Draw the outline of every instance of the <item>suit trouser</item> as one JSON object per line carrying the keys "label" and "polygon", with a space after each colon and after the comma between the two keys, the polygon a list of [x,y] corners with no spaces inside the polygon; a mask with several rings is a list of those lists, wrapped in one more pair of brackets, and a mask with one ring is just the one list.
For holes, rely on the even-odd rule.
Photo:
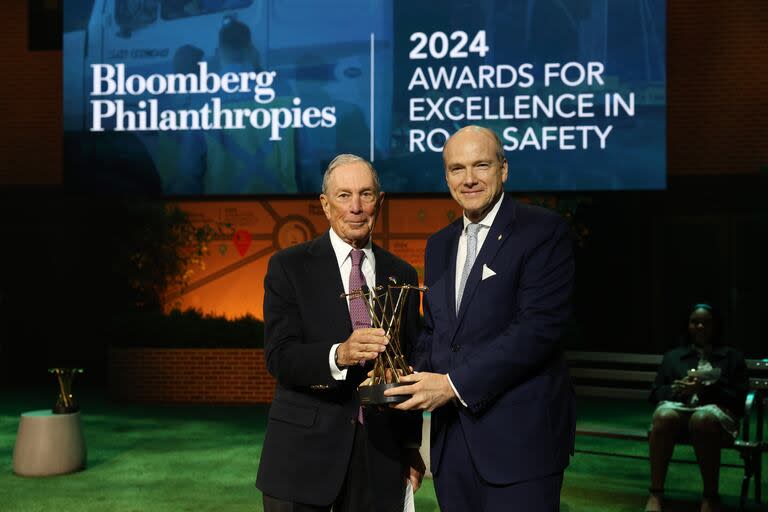
{"label": "suit trouser", "polygon": [[471,511],[494,512],[559,512],[560,494],[563,478],[563,471],[539,478],[515,483],[510,485],[492,485],[482,480],[475,467],[460,423],[458,419],[448,425],[438,474],[434,476],[435,489],[441,512],[467,512]]}
{"label": "suit trouser", "polygon": [[[264,512],[329,512],[333,506],[333,512],[362,512],[386,510],[386,511],[401,512],[403,507],[403,496],[391,497],[373,496],[369,480],[369,473],[367,453],[368,449],[368,433],[365,427],[358,424],[355,430],[354,446],[340,494],[332,505],[321,506],[292,502],[265,495],[263,497]],[[387,500],[391,505],[386,505]]]}

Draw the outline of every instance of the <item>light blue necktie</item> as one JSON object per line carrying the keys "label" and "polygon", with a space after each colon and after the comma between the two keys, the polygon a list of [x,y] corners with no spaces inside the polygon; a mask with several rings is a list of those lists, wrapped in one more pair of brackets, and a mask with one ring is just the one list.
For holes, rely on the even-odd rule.
{"label": "light blue necktie", "polygon": [[477,248],[477,235],[482,225],[475,223],[471,223],[466,227],[467,245],[466,257],[459,286],[456,304],[456,315],[458,316],[465,286],[470,273],[476,258]]}

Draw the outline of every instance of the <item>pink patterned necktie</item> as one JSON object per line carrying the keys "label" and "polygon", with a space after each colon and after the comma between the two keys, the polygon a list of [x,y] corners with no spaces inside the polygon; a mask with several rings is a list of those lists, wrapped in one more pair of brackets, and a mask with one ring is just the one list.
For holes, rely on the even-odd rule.
{"label": "pink patterned necktie", "polygon": [[[350,299],[349,304],[349,309],[353,330],[364,328],[369,328],[371,325],[371,319],[369,311],[364,298],[359,295]],[[364,256],[364,251],[357,249],[353,249],[350,254],[352,263],[349,279],[349,292],[352,293],[359,290],[366,284],[364,276],[361,269],[362,260]],[[363,410],[361,405],[358,412],[358,422],[362,425],[364,422]],[[360,361],[362,367],[365,361]]]}
{"label": "pink patterned necktie", "polygon": [[[369,328],[371,325],[371,317],[367,306],[363,297],[358,296],[353,298],[349,301],[349,309],[353,330],[364,328]],[[362,261],[364,257],[364,250],[354,249],[351,252],[352,265],[349,278],[349,289],[350,293],[360,290],[366,283],[361,268]]]}

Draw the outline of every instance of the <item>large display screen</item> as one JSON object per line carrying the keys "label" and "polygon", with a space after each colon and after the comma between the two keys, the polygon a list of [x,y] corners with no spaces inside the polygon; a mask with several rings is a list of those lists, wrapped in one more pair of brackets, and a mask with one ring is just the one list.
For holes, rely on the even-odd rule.
{"label": "large display screen", "polygon": [[96,192],[142,193],[183,196],[317,193],[326,164],[338,153],[355,153],[374,162],[386,192],[445,192],[446,188],[440,152],[448,136],[468,123],[486,126],[499,133],[511,168],[507,189],[525,191],[660,189],[666,184],[666,141],[665,4],[663,0],[610,1],[606,0],[218,0],[69,0],[64,3],[64,76],[65,184]]}

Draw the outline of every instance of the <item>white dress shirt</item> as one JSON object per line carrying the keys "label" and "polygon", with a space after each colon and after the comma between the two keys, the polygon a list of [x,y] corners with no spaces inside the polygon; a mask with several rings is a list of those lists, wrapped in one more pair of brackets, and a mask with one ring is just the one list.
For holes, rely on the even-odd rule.
{"label": "white dress shirt", "polygon": [[[329,231],[331,244],[335,254],[345,293],[350,293],[349,286],[349,279],[352,266],[351,251],[355,248],[342,240],[336,232],[331,228]],[[370,237],[367,244],[362,248],[364,255],[361,265],[361,269],[367,285],[372,289],[376,282],[375,271],[375,260]],[[347,373],[347,369],[339,369],[335,362],[335,354],[338,347],[341,343],[336,343],[331,348],[329,354],[329,365],[332,377],[336,380],[345,380]]]}
{"label": "white dress shirt", "polygon": [[[456,265],[455,294],[456,308],[457,314],[459,309],[458,294],[463,269],[467,256],[467,226],[472,223],[464,213],[463,218],[463,227],[462,234],[459,239]],[[487,236],[491,226],[500,208],[504,195],[502,193],[491,210],[488,213],[479,223],[481,227],[478,232],[476,255],[479,254],[483,244]],[[463,406],[467,406],[466,402],[462,399],[458,391],[450,378],[450,374],[446,376],[456,396]]]}

